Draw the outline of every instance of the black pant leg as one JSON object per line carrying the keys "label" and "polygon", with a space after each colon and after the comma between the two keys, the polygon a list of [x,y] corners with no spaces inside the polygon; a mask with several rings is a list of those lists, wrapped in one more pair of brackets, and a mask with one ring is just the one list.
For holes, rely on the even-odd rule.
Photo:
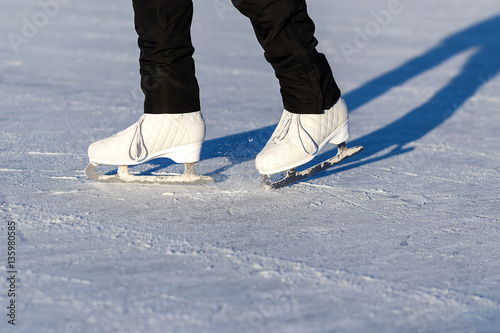
{"label": "black pant leg", "polygon": [[139,36],[138,43],[140,50],[140,63],[141,87],[145,95],[144,113],[186,113],[200,110],[199,87],[195,75],[195,69],[193,56],[194,50],[191,40],[190,30],[193,13],[193,5],[191,0],[133,0],[133,5],[135,16],[135,27]]}
{"label": "black pant leg", "polygon": [[299,113],[319,114],[334,105],[339,98],[341,93],[334,79],[331,69],[325,56],[316,50],[318,42],[314,36],[315,27],[313,22],[307,13],[305,0],[232,0],[233,4],[241,13],[249,18],[252,24],[258,40],[265,52],[265,58],[273,67],[280,84],[284,107],[290,112]]}

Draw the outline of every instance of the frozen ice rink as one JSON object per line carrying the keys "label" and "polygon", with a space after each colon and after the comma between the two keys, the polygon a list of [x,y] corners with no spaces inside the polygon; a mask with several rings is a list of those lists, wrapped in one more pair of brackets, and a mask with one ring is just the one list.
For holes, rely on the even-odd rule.
{"label": "frozen ice rink", "polygon": [[[207,125],[207,136],[197,172],[213,176],[216,184],[187,186],[100,184],[85,178],[88,145],[130,126],[142,113],[142,94],[139,88],[138,52],[131,1],[107,0],[2,0],[0,15],[0,299],[0,332],[196,332],[500,332],[500,78],[500,2],[495,0],[410,0],[308,1],[310,16],[315,20],[320,51],[326,53],[350,110],[351,146],[361,144],[366,150],[337,167],[279,191],[262,190],[253,159],[269,138],[283,111],[278,84],[253,34],[250,23],[225,0],[195,0],[195,16],[192,30],[202,106]],[[8,263],[8,225],[15,221],[15,297],[7,296],[12,287]],[[156,160],[130,170],[147,175],[183,170],[167,160]],[[11,327],[8,306],[15,300],[15,327]],[[329,146],[317,159],[332,157],[336,150]]]}

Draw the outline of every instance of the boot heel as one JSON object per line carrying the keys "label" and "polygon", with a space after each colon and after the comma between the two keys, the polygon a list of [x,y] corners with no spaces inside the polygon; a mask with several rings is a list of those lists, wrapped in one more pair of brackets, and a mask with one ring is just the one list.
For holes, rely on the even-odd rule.
{"label": "boot heel", "polygon": [[349,122],[348,119],[345,123],[335,130],[329,142],[333,144],[338,145],[348,140],[350,134],[348,122]]}
{"label": "boot heel", "polygon": [[201,150],[202,146],[202,142],[193,144],[181,146],[170,149],[157,157],[168,158],[172,160],[176,163],[197,163],[200,159]]}

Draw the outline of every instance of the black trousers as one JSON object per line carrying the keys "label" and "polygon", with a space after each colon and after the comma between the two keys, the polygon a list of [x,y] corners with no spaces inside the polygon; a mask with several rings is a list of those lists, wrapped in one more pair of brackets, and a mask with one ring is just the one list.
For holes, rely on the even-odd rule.
{"label": "black trousers", "polygon": [[[293,113],[318,114],[334,105],[340,96],[340,91],[335,81],[330,67],[324,55],[316,51],[317,41],[314,36],[315,27],[313,22],[307,13],[305,0],[231,0],[236,8],[250,20],[258,40],[264,51],[265,58],[273,67],[280,84],[284,108]],[[141,87],[145,95],[144,113],[186,113],[200,110],[199,88],[195,75],[195,67],[193,56],[194,50],[191,39],[190,30],[193,14],[192,0],[133,0],[136,30],[139,36]]]}

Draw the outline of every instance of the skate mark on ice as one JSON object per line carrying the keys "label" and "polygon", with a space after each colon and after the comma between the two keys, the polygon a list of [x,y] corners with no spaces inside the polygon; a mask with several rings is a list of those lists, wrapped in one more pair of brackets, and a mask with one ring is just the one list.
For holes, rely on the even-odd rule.
{"label": "skate mark on ice", "polygon": [[421,207],[432,200],[429,199],[421,195],[411,194],[401,194],[390,192],[386,190],[368,189],[360,189],[358,190],[352,190],[354,191],[358,191],[363,193],[371,199],[370,195],[375,195],[384,197],[401,201],[408,204],[415,205]]}
{"label": "skate mark on ice", "polygon": [[[32,152],[28,152],[25,154],[32,155],[42,155],[53,156],[57,156],[61,155],[61,156],[65,155],[70,156],[74,156],[78,154],[71,153],[67,153],[49,152],[42,152],[30,151]],[[82,155],[81,153],[80,155]]]}
{"label": "skate mark on ice", "polygon": [[24,272],[28,277],[34,277],[32,278],[47,280],[44,282],[61,283],[68,283],[86,285],[91,285],[93,282],[90,280],[86,279],[82,279],[70,277],[53,275],[44,273],[35,273],[30,270],[28,270]]}
{"label": "skate mark on ice", "polygon": [[[368,199],[372,200],[371,195],[375,195],[397,200],[403,202],[407,204],[415,205],[421,207],[425,204],[432,201],[432,200],[421,195],[413,194],[400,194],[381,189],[357,189],[342,187],[341,190],[347,190],[352,192],[364,194]],[[332,190],[338,192],[337,188],[333,186],[325,185],[314,184],[305,182],[303,185],[317,188],[321,188],[325,190]]]}
{"label": "skate mark on ice", "polygon": [[361,209],[369,212],[386,219],[390,219],[391,217],[385,215],[369,208],[359,204],[351,200],[346,199],[341,196],[334,193],[330,190],[334,190],[334,188],[330,186],[326,185],[322,185],[314,184],[306,182],[302,182],[301,185],[308,186],[316,188],[318,188],[322,191],[336,198],[341,201],[354,206]]}
{"label": "skate mark on ice", "polygon": [[468,184],[467,182],[451,179],[442,177],[425,175],[398,171],[390,168],[386,168],[380,167],[381,168],[374,167],[360,166],[360,168],[370,171],[372,171],[376,170],[386,172],[395,175],[395,174],[421,178],[435,180],[449,182],[459,184]]}
{"label": "skate mark on ice", "polygon": [[48,178],[52,179],[69,180],[76,180],[80,179],[79,177],[65,176],[52,176]]}
{"label": "skate mark on ice", "polygon": [[73,194],[77,194],[81,192],[80,190],[74,190],[70,191],[62,191],[52,192],[48,194],[50,195],[58,195]]}
{"label": "skate mark on ice", "polygon": [[27,172],[27,170],[15,169],[0,169],[0,172]]}

